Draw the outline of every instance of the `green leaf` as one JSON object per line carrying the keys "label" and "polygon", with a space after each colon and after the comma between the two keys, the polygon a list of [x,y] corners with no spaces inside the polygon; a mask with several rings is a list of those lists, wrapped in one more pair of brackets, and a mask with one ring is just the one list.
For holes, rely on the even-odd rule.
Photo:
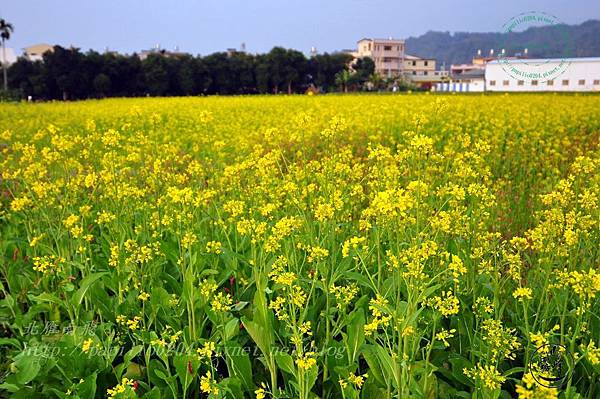
{"label": "green leaf", "polygon": [[155,386],[152,390],[146,393],[141,397],[144,399],[161,399],[162,397],[160,390],[156,387]]}
{"label": "green leaf", "polygon": [[100,272],[98,273],[93,273],[85,277],[80,283],[80,287],[75,293],[71,299],[71,304],[74,306],[79,306],[82,302],[85,295],[87,291],[97,280],[106,275],[110,272]]}
{"label": "green leaf", "polygon": [[316,382],[319,373],[319,369],[317,366],[313,366],[308,370],[306,372],[306,377],[307,391],[310,391]]}
{"label": "green leaf", "polygon": [[97,374],[93,373],[84,379],[84,381],[77,386],[77,392],[78,396],[82,399],[92,399],[95,397],[96,389],[96,384]]}
{"label": "green leaf", "polygon": [[269,353],[271,348],[270,341],[268,338],[268,332],[261,326],[254,322],[242,317],[242,320],[244,327],[252,339],[256,344],[265,356]]}
{"label": "green leaf", "polygon": [[235,318],[234,318],[228,322],[225,326],[224,329],[225,341],[228,341],[238,333],[239,329],[239,323],[240,323],[239,319]]}
{"label": "green leaf", "polygon": [[173,363],[175,367],[177,375],[181,384],[185,392],[193,380],[197,373],[197,371],[200,365],[200,360],[198,356],[192,355],[178,355],[173,358]]}
{"label": "green leaf", "polygon": [[346,347],[350,356],[350,362],[355,363],[360,353],[361,348],[365,341],[364,329],[365,319],[362,309],[355,310],[351,316],[350,322],[347,327],[347,332]]}
{"label": "green leaf", "polygon": [[26,354],[17,357],[13,363],[14,367],[18,370],[15,374],[16,380],[19,384],[25,385],[31,381],[37,376],[41,369],[40,357]]}
{"label": "green leaf", "polygon": [[274,354],[275,361],[278,367],[287,373],[296,376],[296,371],[293,360],[292,356],[287,353],[278,352]]}
{"label": "green leaf", "polygon": [[130,362],[140,353],[143,348],[143,346],[142,345],[138,345],[133,347],[124,355],[124,358],[123,363],[119,364],[115,369],[115,373],[120,376],[122,377],[124,372],[129,365]]}
{"label": "green leaf", "polygon": [[45,292],[36,296],[30,295],[28,295],[29,299],[34,303],[37,302],[48,302],[56,304],[62,306],[64,306],[63,302],[56,296],[52,294]]}
{"label": "green leaf", "polygon": [[245,390],[250,391],[253,389],[254,385],[252,379],[252,366],[248,352],[238,344],[234,342],[229,342],[225,344],[225,351],[227,358],[227,363],[229,374],[238,378],[242,383]]}
{"label": "green leaf", "polygon": [[390,385],[392,379],[391,358],[384,349],[378,345],[364,345],[362,354],[369,366],[369,374],[373,376],[378,382],[384,386]]}
{"label": "green leaf", "polygon": [[344,272],[343,274],[346,278],[350,280],[355,281],[360,285],[370,290],[375,290],[375,288],[369,279],[367,278],[362,274],[355,272]]}
{"label": "green leaf", "polygon": [[170,389],[173,394],[173,397],[178,397],[178,390],[175,376],[168,376],[161,370],[156,369],[155,372],[156,376],[166,382]]}

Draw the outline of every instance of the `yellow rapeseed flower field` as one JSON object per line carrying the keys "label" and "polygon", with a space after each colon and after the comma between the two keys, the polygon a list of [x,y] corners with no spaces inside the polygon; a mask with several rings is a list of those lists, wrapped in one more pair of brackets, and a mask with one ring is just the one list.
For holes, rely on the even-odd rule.
{"label": "yellow rapeseed flower field", "polygon": [[296,96],[130,99],[38,104],[0,104],[0,396],[64,398],[406,398],[600,398],[600,150],[600,97],[593,95],[405,95]]}

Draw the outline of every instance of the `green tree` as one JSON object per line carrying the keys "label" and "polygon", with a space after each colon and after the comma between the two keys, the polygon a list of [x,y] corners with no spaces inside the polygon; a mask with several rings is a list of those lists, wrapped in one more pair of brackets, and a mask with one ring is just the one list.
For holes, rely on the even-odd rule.
{"label": "green tree", "polygon": [[105,97],[109,92],[110,94],[111,86],[111,81],[109,77],[105,74],[103,73],[99,73],[93,80],[94,91],[102,97]]}
{"label": "green tree", "polygon": [[370,57],[364,57],[358,59],[351,68],[355,71],[353,78],[354,82],[359,86],[363,86],[369,81],[369,77],[374,73],[375,69],[375,65],[373,61]]}
{"label": "green tree", "polygon": [[346,53],[336,53],[332,54],[324,53],[311,57],[308,63],[308,73],[312,78],[312,83],[323,91],[327,91],[336,86],[336,74],[341,71],[347,69],[349,63],[352,59],[352,56]]}
{"label": "green tree", "polygon": [[383,82],[383,80],[382,76],[378,73],[374,72],[369,77],[368,81],[372,86],[374,90],[380,90],[382,86]]}
{"label": "green tree", "polygon": [[85,98],[89,96],[89,85],[85,83],[86,77],[84,66],[85,55],[80,52],[78,48],[72,48],[66,49],[60,46],[55,46],[52,52],[48,51],[43,56],[46,79],[51,98],[61,98],[64,100],[75,98]]}
{"label": "green tree", "polygon": [[169,90],[169,67],[167,59],[165,56],[158,54],[151,54],[142,62],[142,66],[145,79],[147,92],[152,95],[161,96],[166,95]]}
{"label": "green tree", "polygon": [[14,26],[10,23],[8,23],[5,19],[1,18],[0,21],[0,36],[2,47],[2,62],[3,74],[4,90],[6,91],[8,88],[7,68],[6,53],[5,42],[10,39],[11,34],[14,30]]}
{"label": "green tree", "polygon": [[288,94],[292,94],[295,88],[294,85],[298,85],[303,79],[306,74],[306,58],[301,52],[294,50],[289,49],[286,53],[286,58],[284,64],[283,71],[283,75],[285,80],[287,84],[287,90]]}
{"label": "green tree", "polygon": [[348,92],[348,85],[351,80],[351,74],[348,70],[344,69],[344,70],[338,72],[335,76],[335,80],[337,85],[346,93]]}

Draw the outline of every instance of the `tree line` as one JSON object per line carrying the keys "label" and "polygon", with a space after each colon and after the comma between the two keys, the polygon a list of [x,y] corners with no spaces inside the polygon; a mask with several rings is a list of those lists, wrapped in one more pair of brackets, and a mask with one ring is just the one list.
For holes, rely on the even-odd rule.
{"label": "tree line", "polygon": [[269,53],[255,55],[243,52],[219,52],[205,56],[197,56],[159,52],[150,54],[142,60],[137,54],[125,55],[107,52],[102,54],[91,50],[85,53],[76,48],[64,48],[56,45],[53,51],[45,52],[42,61],[33,62],[21,56],[8,70],[8,87],[20,97],[47,100],[58,99],[67,100],[91,98],[141,96],[180,96],[222,94],[301,93],[309,89],[328,92],[338,90],[344,91],[364,89],[374,77],[374,64],[370,58],[359,59],[351,65],[352,56],[345,53],[320,54],[308,58],[300,51],[275,47]]}

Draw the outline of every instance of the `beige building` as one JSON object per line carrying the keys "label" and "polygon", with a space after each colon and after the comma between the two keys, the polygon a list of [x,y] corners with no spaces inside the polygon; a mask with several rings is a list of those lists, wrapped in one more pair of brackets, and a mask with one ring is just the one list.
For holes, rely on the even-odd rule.
{"label": "beige building", "polygon": [[24,56],[30,61],[43,61],[43,54],[48,51],[53,51],[53,46],[45,43],[33,45],[24,48]]}
{"label": "beige building", "polygon": [[373,59],[375,66],[375,72],[384,77],[393,77],[400,76],[403,70],[404,64],[405,45],[404,40],[390,38],[388,39],[371,39],[365,38],[358,41],[357,51],[353,54],[356,58],[369,57]]}
{"label": "beige building", "polygon": [[433,87],[436,84],[447,80],[450,72],[443,70],[436,70],[436,60],[432,58],[423,58],[412,55],[405,54],[404,63],[404,71],[403,73],[405,78],[412,83],[422,88],[429,89]]}
{"label": "beige building", "polygon": [[431,58],[421,58],[413,55],[405,54],[404,59],[404,73],[407,77],[416,76],[433,76],[436,71],[436,60]]}

